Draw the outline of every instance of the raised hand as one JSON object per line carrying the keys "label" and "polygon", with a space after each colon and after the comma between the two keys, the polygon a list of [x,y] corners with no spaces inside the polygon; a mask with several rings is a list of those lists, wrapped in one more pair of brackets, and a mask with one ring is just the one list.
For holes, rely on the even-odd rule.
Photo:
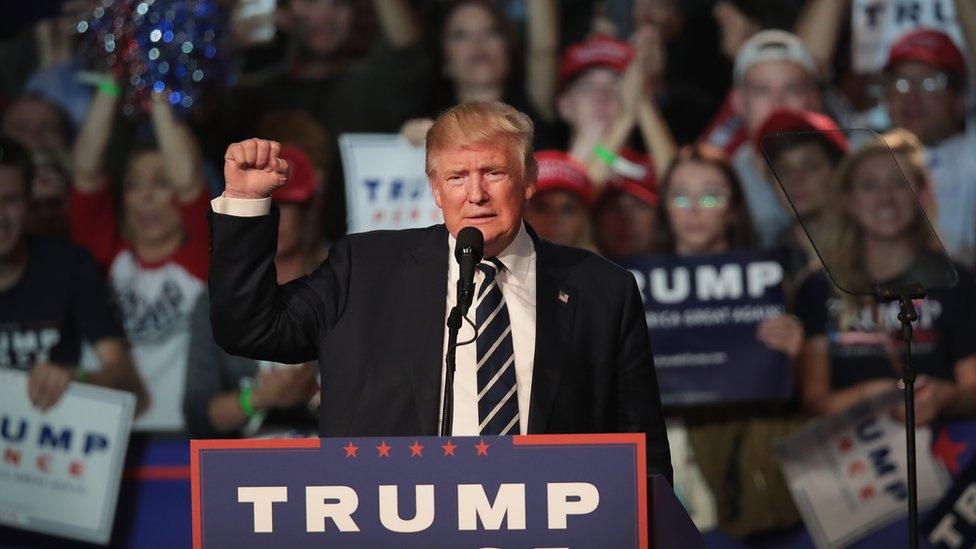
{"label": "raised hand", "polygon": [[279,157],[280,146],[278,142],[254,138],[229,145],[225,153],[224,175],[226,184],[224,196],[232,198],[260,199],[270,197],[274,190],[284,185],[288,179],[289,169],[287,162]]}

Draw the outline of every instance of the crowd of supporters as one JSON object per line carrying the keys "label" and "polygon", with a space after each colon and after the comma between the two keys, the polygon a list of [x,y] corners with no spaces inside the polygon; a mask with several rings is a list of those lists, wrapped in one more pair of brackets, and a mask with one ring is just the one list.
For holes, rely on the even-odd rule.
{"label": "crowd of supporters", "polygon": [[[758,492],[729,488],[728,464],[739,456],[724,441],[761,428],[784,435],[810,417],[835,413],[898,385],[897,311],[842,293],[833,283],[867,289],[908,282],[946,267],[940,241],[958,274],[919,305],[917,422],[926,425],[948,416],[976,412],[976,118],[976,4],[967,0],[941,1],[954,18],[941,29],[907,25],[889,43],[878,39],[875,51],[855,50],[854,0],[278,0],[276,10],[261,21],[235,16],[244,0],[217,0],[232,21],[220,43],[234,54],[235,83],[211,90],[189,110],[174,107],[164,89],[131,114],[120,107],[127,82],[111,71],[93,74],[75,55],[78,25],[100,1],[65,2],[59,15],[26,24],[0,41],[0,199],[0,366],[28,372],[30,399],[40,410],[54,406],[71,380],[131,391],[138,397],[136,430],[198,437],[314,435],[320,382],[317,364],[282,365],[230,356],[212,341],[207,290],[209,200],[221,192],[224,148],[251,135],[278,141],[291,168],[290,182],[271,197],[281,211],[276,262],[279,283],[310,273],[347,229],[347,204],[337,136],[360,132],[398,133],[418,147],[439,111],[463,101],[501,100],[532,116],[540,178],[525,217],[544,239],[597,251],[611,259],[656,255],[697,256],[747,250],[784,250],[787,311],[759,323],[756,340],[787,357],[796,383],[790,401],[676,408],[719,510],[718,525],[743,537],[798,523],[768,442],[743,478],[768,477]],[[734,499],[743,505],[770,502],[759,518],[728,515]],[[884,59],[878,70],[862,71],[851,61],[854,55]],[[259,25],[274,26],[275,33],[257,39]]]}

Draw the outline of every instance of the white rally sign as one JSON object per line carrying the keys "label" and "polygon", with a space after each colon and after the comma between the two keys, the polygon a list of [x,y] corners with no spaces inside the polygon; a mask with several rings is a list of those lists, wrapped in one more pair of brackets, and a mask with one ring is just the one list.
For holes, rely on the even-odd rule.
{"label": "white rally sign", "polygon": [[884,68],[891,46],[903,35],[910,31],[923,27],[941,31],[951,36],[957,45],[963,44],[963,37],[955,16],[954,0],[854,0],[852,6],[852,61],[854,71],[860,73],[875,73]]}
{"label": "white rally sign", "polygon": [[[883,526],[907,514],[907,470],[904,425],[890,417],[889,410],[900,402],[901,392],[892,392],[862,403],[844,412],[814,421],[806,429],[781,442],[778,449],[784,473],[795,502],[812,537],[819,548],[844,547]],[[931,432],[928,428],[916,429],[918,496],[920,509],[935,504],[948,487],[949,482],[945,472],[930,453]]]}
{"label": "white rally sign", "polygon": [[132,423],[135,401],[132,394],[83,384],[71,383],[57,404],[44,414],[32,406],[27,396],[27,373],[18,370],[0,369],[0,524],[96,543],[108,543],[111,534],[124,459]]}
{"label": "white rally sign", "polygon": [[339,137],[339,141],[346,182],[345,190],[348,216],[348,233],[355,233],[374,230],[416,228],[441,223],[443,219],[430,191],[424,167],[424,148],[411,146],[407,140],[397,134],[344,134]]}

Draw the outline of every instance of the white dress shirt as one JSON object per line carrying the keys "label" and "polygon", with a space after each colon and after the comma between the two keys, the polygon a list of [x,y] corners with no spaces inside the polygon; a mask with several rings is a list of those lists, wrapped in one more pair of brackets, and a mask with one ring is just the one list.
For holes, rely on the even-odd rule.
{"label": "white dress shirt", "polygon": [[[536,324],[536,252],[533,241],[522,224],[513,242],[496,257],[506,267],[495,276],[506,303],[511,323],[519,410],[519,432],[526,435],[527,431],[535,346]],[[476,342],[457,347],[454,392],[454,412],[451,433],[456,436],[475,436],[480,434],[477,395],[477,351]],[[244,217],[267,215],[270,211],[271,199],[239,199],[220,196],[211,201],[215,213]],[[446,317],[456,302],[456,283],[459,276],[459,267],[454,258],[455,236],[449,235],[448,271],[446,292],[443,357],[447,349],[447,336]],[[458,342],[464,342],[474,337],[474,329],[464,321],[459,332]],[[477,295],[485,276],[479,269],[475,271],[475,295]],[[473,304],[466,315],[472,322],[476,322],[476,309]],[[446,362],[442,357],[441,387],[443,388]],[[442,410],[439,402],[438,433]]]}

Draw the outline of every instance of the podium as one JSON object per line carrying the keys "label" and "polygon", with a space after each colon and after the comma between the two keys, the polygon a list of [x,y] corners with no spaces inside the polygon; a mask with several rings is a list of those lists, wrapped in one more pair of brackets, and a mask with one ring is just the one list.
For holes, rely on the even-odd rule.
{"label": "podium", "polygon": [[535,435],[504,437],[414,437],[247,440],[191,440],[191,478],[193,541],[195,548],[261,546],[371,548],[380,547],[561,548],[636,548],[705,547],[702,539],[663,477],[647,477],[643,434],[628,433],[581,435]]}

